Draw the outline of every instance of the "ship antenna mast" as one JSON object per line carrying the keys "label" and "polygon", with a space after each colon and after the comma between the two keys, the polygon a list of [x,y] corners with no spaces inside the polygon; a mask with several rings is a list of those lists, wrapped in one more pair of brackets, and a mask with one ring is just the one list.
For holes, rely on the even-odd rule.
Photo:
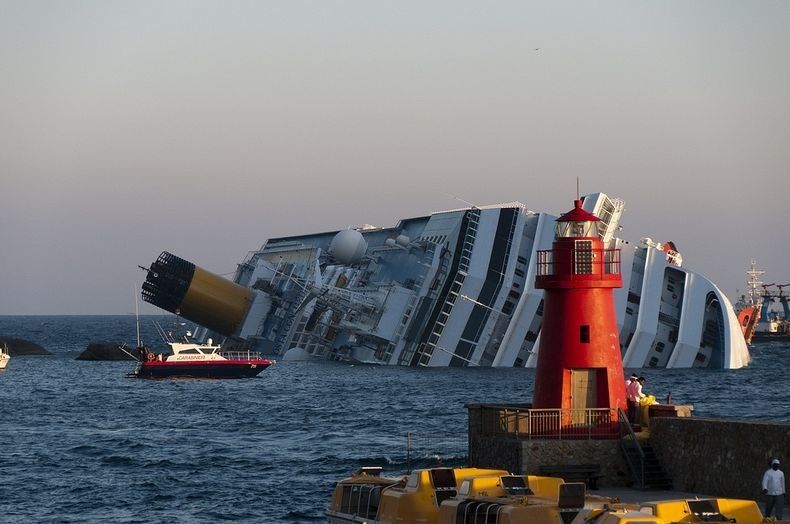
{"label": "ship antenna mast", "polygon": [[750,277],[747,283],[750,288],[748,294],[753,305],[759,302],[760,293],[757,289],[765,284],[757,278],[758,276],[764,274],[766,271],[756,270],[756,259],[752,258],[751,261],[751,269],[745,273]]}
{"label": "ship antenna mast", "polygon": [[135,301],[135,307],[136,325],[137,345],[138,349],[141,346],[140,327],[139,316],[139,308],[137,296],[136,291],[136,284],[133,288],[133,293]]}

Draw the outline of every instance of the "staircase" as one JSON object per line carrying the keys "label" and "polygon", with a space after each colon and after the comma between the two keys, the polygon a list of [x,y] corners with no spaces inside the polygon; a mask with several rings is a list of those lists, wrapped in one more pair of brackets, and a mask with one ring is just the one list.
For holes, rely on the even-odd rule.
{"label": "staircase", "polygon": [[641,442],[636,437],[626,415],[618,409],[618,419],[620,427],[620,440],[622,452],[633,478],[633,487],[640,489],[668,490],[672,488],[672,482],[661,465],[651,445],[647,442]]}

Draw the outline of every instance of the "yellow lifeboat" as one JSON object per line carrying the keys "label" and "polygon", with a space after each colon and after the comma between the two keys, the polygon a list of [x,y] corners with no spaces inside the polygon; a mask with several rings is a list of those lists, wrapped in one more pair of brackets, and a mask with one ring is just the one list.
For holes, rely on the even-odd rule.
{"label": "yellow lifeboat", "polygon": [[326,516],[329,524],[393,524],[397,523],[448,524],[674,524],[698,522],[724,522],[742,524],[757,524],[764,519],[755,501],[719,498],[673,500],[639,503],[622,503],[616,498],[587,494],[584,483],[565,483],[561,478],[526,475],[512,475],[503,470],[474,468],[438,468],[417,470],[407,477],[392,478],[380,476],[381,468],[364,468],[361,472],[339,482],[336,486]]}

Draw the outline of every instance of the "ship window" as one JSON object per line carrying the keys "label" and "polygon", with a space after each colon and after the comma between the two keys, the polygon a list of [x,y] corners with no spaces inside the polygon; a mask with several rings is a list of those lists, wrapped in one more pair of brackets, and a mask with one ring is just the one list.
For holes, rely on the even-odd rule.
{"label": "ship window", "polygon": [[517,282],[513,282],[512,285],[513,288],[520,288],[520,284]]}
{"label": "ship window", "polygon": [[514,272],[515,275],[519,277],[524,277],[525,275],[525,274],[522,270],[518,269],[515,269]]}
{"label": "ship window", "polygon": [[537,339],[537,333],[534,332],[530,330],[526,333],[525,338],[526,341],[533,342]]}
{"label": "ship window", "polygon": [[418,486],[419,476],[419,472],[415,472],[410,475],[407,481],[406,487],[413,488],[417,487]]}
{"label": "ship window", "polygon": [[179,354],[200,354],[200,352],[196,349],[185,349],[187,350],[179,351]]}
{"label": "ship window", "polygon": [[673,286],[670,284],[671,285],[667,285],[666,289],[671,292],[674,292],[674,286]]}
{"label": "ship window", "polygon": [[353,513],[357,513],[358,511],[360,500],[360,486],[352,486],[350,496],[349,504],[350,508],[353,512]]}
{"label": "ship window", "polygon": [[631,315],[633,315],[633,309],[629,307],[627,307],[625,311],[626,311],[626,314]]}
{"label": "ship window", "polygon": [[648,365],[650,367],[656,367],[658,363],[658,358],[656,357],[652,357],[649,362]]}
{"label": "ship window", "polygon": [[705,362],[706,360],[706,356],[702,353],[698,353],[695,359],[696,361],[701,362]]}
{"label": "ship window", "polygon": [[351,486],[343,486],[342,490],[342,494],[340,510],[341,513],[351,513],[350,500]]}
{"label": "ship window", "polygon": [[510,315],[512,312],[514,307],[512,302],[508,301],[506,301],[503,306],[502,309],[502,313],[506,315]]}
{"label": "ship window", "polygon": [[665,349],[665,344],[662,342],[657,342],[655,348],[656,351],[660,353]]}
{"label": "ship window", "polygon": [[588,325],[581,325],[580,328],[580,342],[583,343],[589,343],[590,341],[590,326]]}
{"label": "ship window", "polygon": [[517,358],[514,362],[513,368],[514,367],[523,367],[523,361],[521,358]]}
{"label": "ship window", "polygon": [[517,259],[517,261],[521,264],[525,264],[527,263],[527,259],[526,258],[522,256],[518,256]]}

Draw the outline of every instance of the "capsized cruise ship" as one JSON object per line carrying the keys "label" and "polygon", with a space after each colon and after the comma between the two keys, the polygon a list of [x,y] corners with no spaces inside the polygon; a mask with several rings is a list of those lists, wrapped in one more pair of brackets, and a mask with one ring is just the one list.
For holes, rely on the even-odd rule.
{"label": "capsized cruise ship", "polygon": [[[437,212],[427,216],[402,219],[393,228],[368,227],[269,239],[260,250],[250,253],[238,267],[232,283],[165,251],[149,268],[143,288],[144,300],[200,324],[194,336],[199,340],[224,337],[224,347],[243,346],[288,359],[324,359],[360,363],[412,366],[484,366],[535,367],[539,350],[543,307],[542,291],[534,288],[538,251],[551,249],[557,217],[515,202]],[[624,286],[615,293],[624,367],[690,367],[739,368],[749,363],[749,352],[731,303],[712,281],[682,266],[682,258],[672,242],[659,243],[645,237],[636,244],[615,236],[624,208],[624,201],[599,193],[583,196],[583,208],[601,218],[600,235],[606,248],[619,249]]]}

